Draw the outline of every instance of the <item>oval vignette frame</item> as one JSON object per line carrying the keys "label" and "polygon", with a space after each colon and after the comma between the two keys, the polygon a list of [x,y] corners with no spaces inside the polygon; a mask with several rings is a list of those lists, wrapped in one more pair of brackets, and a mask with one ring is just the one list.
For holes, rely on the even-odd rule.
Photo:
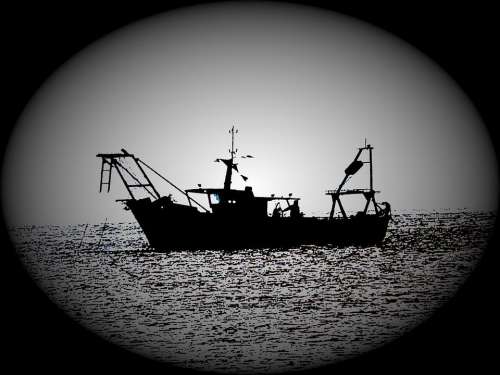
{"label": "oval vignette frame", "polygon": [[[493,356],[492,348],[482,341],[492,323],[493,305],[489,298],[493,280],[492,272],[493,256],[488,250],[476,271],[455,298],[430,320],[400,340],[355,360],[333,365],[340,370],[351,370],[363,366],[382,369],[406,362],[413,364],[423,358],[423,363],[435,362],[441,367],[466,365],[473,366],[484,366]],[[111,371],[119,363],[118,367],[140,369],[158,369],[164,366],[122,350],[90,334],[71,321],[49,302],[45,300],[43,295],[26,276],[14,254],[9,254],[9,261],[13,266],[7,274],[11,281],[15,280],[16,289],[8,292],[7,299],[14,308],[6,313],[13,324],[8,336],[14,349],[22,344],[27,346],[27,352],[48,369],[76,361],[89,370],[100,366]],[[426,24],[429,35],[416,37],[418,22],[409,22],[404,26],[383,16],[383,9],[363,14],[347,9],[331,9],[358,17],[387,29],[417,47],[444,67],[472,99],[487,125],[499,116],[493,112],[493,100],[485,88],[488,83],[489,74],[493,74],[493,57],[487,41],[495,40],[494,36],[482,34],[487,27],[465,30],[451,20],[445,22],[447,10],[440,10],[430,17],[435,21]],[[30,72],[25,68],[32,67],[29,56],[35,52],[27,46],[23,53],[18,46],[12,45],[12,55],[21,63],[14,67],[16,72],[26,71],[27,80],[19,80],[19,75],[13,75],[8,83],[12,91],[9,123],[13,124],[26,102],[41,82],[69,57],[95,39],[96,28],[100,37],[115,28],[152,12],[150,9],[139,15],[130,12],[116,13],[110,10],[103,13],[101,21],[77,31],[76,42],[53,41],[52,48],[48,46],[34,72]],[[27,36],[38,31],[32,42],[33,46],[45,38],[53,35],[58,24],[55,15],[42,13],[43,17],[31,16],[20,17],[29,31],[20,32],[17,41],[29,42]],[[438,53],[441,40],[438,30],[444,23],[459,36],[470,35],[471,39],[483,41],[472,48],[471,57],[458,63],[461,51],[457,43]],[[11,348],[8,356],[14,360],[27,355]],[[96,10],[89,10],[81,15],[82,19],[89,19]],[[489,127],[497,148],[497,129]],[[53,20],[51,32],[42,27],[49,24],[48,20]],[[477,361],[468,362],[464,357],[467,353]],[[491,58],[479,61],[473,59],[478,55]],[[493,18],[485,12],[482,17],[487,20]],[[443,347],[448,348],[438,354],[434,351]],[[38,46],[33,48],[39,52],[44,50]],[[461,325],[464,319],[471,325]],[[65,46],[57,51],[58,43]],[[50,345],[44,346],[50,336]],[[479,69],[472,73],[471,66]],[[80,21],[78,25],[83,26],[86,21]],[[491,247],[497,243],[494,237]],[[61,23],[68,25],[69,19]],[[2,131],[8,135],[5,126]]]}

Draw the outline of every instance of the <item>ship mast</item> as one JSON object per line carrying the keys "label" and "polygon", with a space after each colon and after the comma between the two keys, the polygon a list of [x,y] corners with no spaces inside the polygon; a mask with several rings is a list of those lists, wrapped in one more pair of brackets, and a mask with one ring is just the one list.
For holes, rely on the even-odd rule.
{"label": "ship mast", "polygon": [[232,171],[234,167],[234,159],[235,155],[238,150],[234,148],[234,142],[235,134],[238,133],[238,130],[234,128],[234,124],[229,131],[231,135],[231,148],[229,151],[230,155],[230,159],[222,159],[222,160],[226,165],[227,168],[226,171],[225,179],[224,184],[224,190],[230,190],[231,186],[232,175]]}

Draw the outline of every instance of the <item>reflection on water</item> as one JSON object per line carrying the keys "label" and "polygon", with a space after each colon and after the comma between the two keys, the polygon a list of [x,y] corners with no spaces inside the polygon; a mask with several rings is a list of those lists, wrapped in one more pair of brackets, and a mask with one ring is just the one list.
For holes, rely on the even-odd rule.
{"label": "reflection on water", "polygon": [[493,229],[495,214],[480,212],[412,212],[395,215],[382,248],[335,248],[306,246],[290,249],[249,249],[230,252],[207,250],[158,253],[149,251],[140,228],[134,223],[56,226],[29,226],[11,229],[11,234],[20,256],[28,271],[47,295],[77,321],[113,343],[145,356],[185,367],[223,372],[256,373],[306,369],[347,359],[388,342],[413,328],[452,296],[463,283],[479,259]]}

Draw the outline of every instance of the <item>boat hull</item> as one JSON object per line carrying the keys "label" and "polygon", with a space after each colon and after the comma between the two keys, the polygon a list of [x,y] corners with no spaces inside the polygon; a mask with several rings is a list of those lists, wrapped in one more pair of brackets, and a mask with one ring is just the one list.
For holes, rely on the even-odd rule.
{"label": "boat hull", "polygon": [[295,218],[285,217],[274,218],[270,217],[256,218],[242,216],[222,217],[209,213],[202,213],[191,207],[183,205],[172,205],[168,207],[160,207],[147,200],[129,200],[127,204],[143,231],[152,249],[161,251],[209,249],[236,249],[240,248],[285,247],[307,244],[316,245],[348,246],[350,245],[367,246],[380,244],[385,237],[390,215],[360,215],[347,218],[328,218],[306,217]]}

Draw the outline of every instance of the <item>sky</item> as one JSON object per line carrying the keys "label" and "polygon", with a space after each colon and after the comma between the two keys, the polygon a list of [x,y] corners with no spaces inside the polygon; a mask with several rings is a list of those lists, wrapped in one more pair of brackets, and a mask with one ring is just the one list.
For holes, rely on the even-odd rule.
{"label": "sky", "polygon": [[[331,200],[324,192],[339,185],[346,168],[365,141],[374,146],[374,186],[379,191],[378,200],[390,202],[394,210],[419,209],[496,209],[498,188],[497,163],[491,142],[476,110],[455,82],[429,58],[402,40],[364,22],[329,11],[293,4],[238,4],[222,3],[180,9],[139,21],[110,34],[79,52],[52,74],[35,94],[19,119],[8,145],[2,170],[4,215],[8,225],[78,223],[110,221],[133,221],[133,216],[114,200],[128,196],[115,174],[110,194],[98,194],[100,161],[95,154],[119,152],[122,147],[141,158],[182,188],[223,186],[224,166],[213,162],[216,158],[227,157],[231,139],[228,131],[233,125],[239,129],[235,143],[241,155],[251,154],[256,158],[239,160],[239,168],[257,195],[294,195],[301,198],[301,210],[308,215],[328,216]],[[367,167],[345,187],[368,187]],[[153,179],[159,191],[182,200],[168,185]],[[244,188],[244,181],[235,175],[233,188]],[[361,202],[346,202],[347,208],[356,210]]]}

